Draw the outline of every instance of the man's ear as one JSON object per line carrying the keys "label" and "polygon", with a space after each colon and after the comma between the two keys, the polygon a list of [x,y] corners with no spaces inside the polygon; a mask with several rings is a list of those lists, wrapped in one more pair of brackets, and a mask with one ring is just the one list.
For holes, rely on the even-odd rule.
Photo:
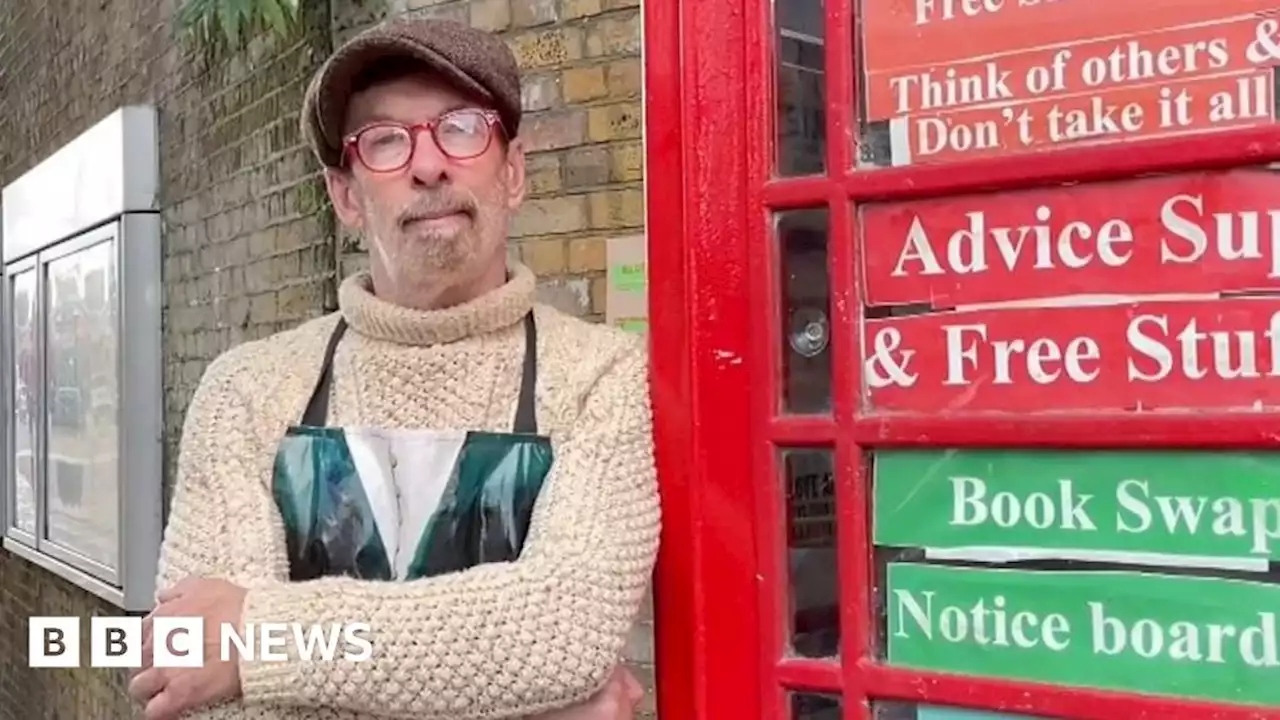
{"label": "man's ear", "polygon": [[526,158],[522,139],[517,137],[508,144],[503,170],[506,174],[508,193],[508,205],[511,210],[515,210],[522,204],[526,191]]}
{"label": "man's ear", "polygon": [[347,170],[332,168],[325,168],[324,175],[327,191],[336,214],[341,223],[351,229],[361,229],[363,224],[363,217],[359,196],[354,185],[354,179]]}

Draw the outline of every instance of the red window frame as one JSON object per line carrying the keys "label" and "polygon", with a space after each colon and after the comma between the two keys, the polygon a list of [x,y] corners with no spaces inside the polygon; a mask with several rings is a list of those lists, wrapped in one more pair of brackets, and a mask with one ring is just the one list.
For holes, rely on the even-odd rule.
{"label": "red window frame", "polygon": [[[1012,417],[1008,419],[859,416],[856,405],[859,372],[860,279],[855,272],[854,204],[1124,178],[1147,172],[1208,170],[1280,161],[1280,126],[1217,133],[1197,139],[1150,140],[1045,152],[1033,161],[1007,156],[933,167],[855,170],[854,0],[825,0],[826,175],[775,179],[774,27],[770,0],[645,0],[644,15],[647,209],[655,427],[664,506],[664,533],[655,589],[658,708],[661,717],[676,720],[785,720],[789,691],[841,694],[844,720],[870,720],[870,699],[907,701],[1081,720],[1241,720],[1280,716],[1280,711],[890,668],[870,656],[872,570],[864,457],[871,448],[941,446],[1258,448],[1274,446],[1274,419],[1230,414],[1196,414],[1193,420],[1163,416]],[[842,650],[838,662],[787,658],[785,502],[776,448],[833,447],[836,471]],[[830,416],[790,416],[780,412],[779,260],[771,217],[780,210],[824,207],[828,210],[834,406]]]}

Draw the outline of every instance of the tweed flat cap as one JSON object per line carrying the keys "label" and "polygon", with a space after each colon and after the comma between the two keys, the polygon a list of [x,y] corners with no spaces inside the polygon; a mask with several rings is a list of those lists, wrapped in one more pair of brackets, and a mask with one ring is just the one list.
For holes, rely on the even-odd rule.
{"label": "tweed flat cap", "polygon": [[349,98],[359,77],[373,65],[384,61],[402,59],[408,63],[421,63],[464,91],[476,94],[500,114],[507,136],[516,137],[521,119],[521,93],[519,69],[513,54],[504,41],[492,34],[455,21],[439,19],[398,19],[378,25],[355,36],[332,54],[313,77],[305,95],[301,121],[304,135],[320,161],[328,167],[339,167],[342,161],[342,133]]}

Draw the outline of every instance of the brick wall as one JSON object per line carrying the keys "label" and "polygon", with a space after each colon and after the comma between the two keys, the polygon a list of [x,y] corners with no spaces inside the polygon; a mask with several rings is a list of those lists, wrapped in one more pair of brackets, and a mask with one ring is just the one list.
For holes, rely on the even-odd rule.
{"label": "brick wall", "polygon": [[[277,330],[323,312],[332,304],[336,245],[310,162],[297,136],[296,114],[305,80],[329,46],[328,12],[310,15],[300,38],[281,47],[257,46],[236,61],[206,64],[187,55],[174,40],[173,0],[114,0],[110,3],[51,0],[13,3],[0,17],[0,186],[8,183],[124,103],[154,103],[159,107],[166,286],[164,302],[165,417],[167,448],[173,450],[187,403],[208,361],[233,344]],[[113,720],[134,716],[125,692],[127,674],[97,669],[28,671],[25,620],[31,615],[119,614],[115,608],[44,570],[0,550],[0,720]]]}
{"label": "brick wall", "polygon": [[[525,134],[533,152],[530,161],[531,198],[514,225],[512,251],[541,276],[541,298],[582,317],[602,321],[605,310],[605,239],[643,229],[639,0],[304,0],[304,27],[294,41],[257,43],[246,54],[210,65],[186,54],[174,40],[174,0],[114,0],[110,3],[47,0],[15,3],[0,18],[0,184],[8,183],[123,103],[155,103],[160,109],[162,208],[165,250],[165,426],[170,471],[184,411],[209,360],[242,340],[263,336],[333,309],[336,279],[368,262],[362,248],[334,227],[314,165],[301,143],[295,120],[305,82],[332,45],[392,13],[427,13],[455,17],[504,35],[527,72]],[[125,674],[101,670],[31,671],[26,668],[26,618],[31,615],[115,614],[115,609],[65,581],[0,550],[0,720],[113,720],[132,716],[124,694]],[[650,611],[627,647],[637,674],[651,686],[653,672]]]}

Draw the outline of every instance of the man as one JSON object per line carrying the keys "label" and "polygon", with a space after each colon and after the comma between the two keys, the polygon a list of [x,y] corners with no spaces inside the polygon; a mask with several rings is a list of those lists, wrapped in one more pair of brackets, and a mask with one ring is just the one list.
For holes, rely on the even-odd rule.
{"label": "man", "polygon": [[[346,279],[340,287],[338,312],[268,338],[240,345],[212,362],[191,402],[184,429],[176,486],[161,556],[159,604],[145,624],[149,638],[157,616],[203,616],[206,624],[203,668],[143,667],[129,685],[149,720],[168,720],[205,707],[209,718],[349,718],[622,720],[630,717],[638,694],[636,682],[619,668],[619,655],[647,586],[657,551],[660,516],[653,460],[644,343],[627,334],[565,315],[534,301],[535,279],[528,269],[507,259],[507,227],[525,192],[525,158],[520,136],[520,84],[515,61],[503,41],[461,25],[435,21],[400,21],[365,32],[337,51],[310,83],[303,110],[304,131],[323,165],[330,199],[340,222],[361,232],[370,252],[370,271]],[[367,580],[330,570],[298,581],[291,522],[281,520],[281,470],[293,461],[277,448],[301,425],[508,432],[514,413],[537,428],[510,437],[549,435],[554,454],[518,557],[418,579]],[[269,622],[312,624],[370,622],[373,658],[308,662],[291,649],[288,661],[219,660],[218,623],[243,629]]]}

